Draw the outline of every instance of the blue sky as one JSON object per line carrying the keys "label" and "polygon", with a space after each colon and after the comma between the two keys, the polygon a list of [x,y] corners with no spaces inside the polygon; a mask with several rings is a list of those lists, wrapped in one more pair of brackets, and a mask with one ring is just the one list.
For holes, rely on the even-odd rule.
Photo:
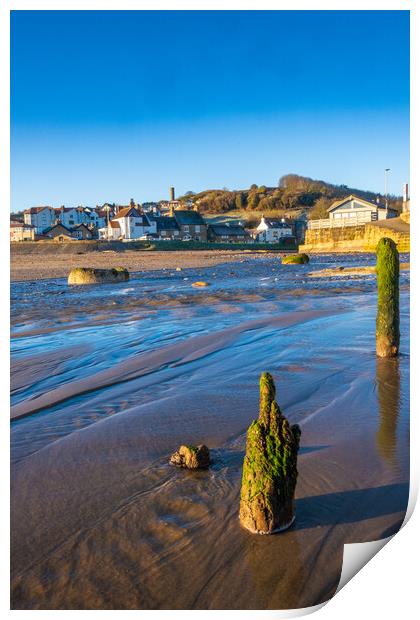
{"label": "blue sky", "polygon": [[11,131],[12,209],[18,210],[38,204],[91,205],[108,201],[127,203],[132,196],[137,202],[166,198],[169,185],[175,185],[177,194],[214,187],[245,188],[252,184],[276,185],[280,176],[291,172],[375,191],[384,191],[384,168],[391,167],[390,191],[399,194],[409,172],[409,11],[230,11],[226,12],[148,11],[14,11],[11,20]]}

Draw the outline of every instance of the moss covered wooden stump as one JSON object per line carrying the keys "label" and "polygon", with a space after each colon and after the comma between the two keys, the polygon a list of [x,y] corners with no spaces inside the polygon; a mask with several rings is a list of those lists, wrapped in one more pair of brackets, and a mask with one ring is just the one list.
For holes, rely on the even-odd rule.
{"label": "moss covered wooden stump", "polygon": [[400,321],[399,312],[399,254],[395,242],[388,238],[382,238],[377,245],[377,263],[376,270],[377,276],[378,298],[376,325],[376,352],[379,357],[394,357],[398,355],[400,339],[400,334],[399,325]]}
{"label": "moss covered wooden stump", "polygon": [[298,425],[290,426],[288,420],[283,416],[275,399],[275,385],[271,375],[266,372],[261,375],[260,384],[260,412],[258,420],[254,420],[248,430],[245,456],[243,468],[239,518],[242,526],[253,533],[270,534],[286,529],[293,523],[295,516],[295,505],[294,496],[297,479],[297,457],[301,432]]}

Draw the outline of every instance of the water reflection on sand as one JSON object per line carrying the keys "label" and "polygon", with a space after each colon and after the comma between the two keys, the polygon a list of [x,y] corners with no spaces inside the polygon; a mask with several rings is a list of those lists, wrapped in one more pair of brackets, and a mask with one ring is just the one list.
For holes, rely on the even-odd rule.
{"label": "water reflection on sand", "polygon": [[381,358],[377,358],[376,363],[376,380],[378,396],[379,416],[379,425],[376,437],[376,443],[379,454],[388,462],[390,466],[398,467],[397,435],[401,404],[400,367],[400,362],[399,358],[391,359]]}
{"label": "water reflection on sand", "polygon": [[[14,608],[62,609],[210,608],[259,609],[293,608],[317,604],[332,595],[340,577],[343,543],[375,540],[398,530],[403,519],[408,491],[408,294],[409,272],[401,274],[402,354],[398,361],[375,360],[375,280],[372,275],[342,279],[306,278],[306,272],[332,265],[372,264],[374,256],[314,258],[309,267],[283,267],[273,258],[203,269],[139,274],[128,284],[77,289],[60,280],[13,284],[12,359],[12,414],[27,415],[12,422],[12,599]],[[280,405],[292,423],[298,422],[303,429],[297,490],[297,518],[294,528],[280,536],[255,537],[238,527],[238,502],[246,429],[258,410],[258,378],[261,370],[270,370],[275,377]],[[184,473],[167,466],[167,456],[183,441],[209,444],[214,460],[209,472]],[[191,288],[192,280],[207,279],[212,285],[202,292]]]}

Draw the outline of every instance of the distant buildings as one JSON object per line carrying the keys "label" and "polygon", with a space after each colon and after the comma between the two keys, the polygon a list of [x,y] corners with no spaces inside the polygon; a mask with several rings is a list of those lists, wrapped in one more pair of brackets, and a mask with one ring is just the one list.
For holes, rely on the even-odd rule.
{"label": "distant buildings", "polygon": [[128,241],[152,239],[223,243],[250,243],[256,242],[276,243],[287,236],[292,243],[294,239],[291,225],[283,221],[270,219],[262,217],[258,227],[253,231],[247,231],[241,223],[226,223],[207,222],[190,201],[175,201],[175,189],[170,187],[170,200],[166,202],[149,202],[142,205],[131,199],[129,205],[118,205],[114,203],[106,203],[92,207],[64,207],[55,208],[48,206],[33,207],[23,212],[24,222],[10,222],[10,237],[13,242],[28,240],[44,240],[64,241],[97,239],[111,241]]}
{"label": "distant buildings", "polygon": [[252,237],[247,232],[243,226],[239,224],[232,224],[227,223],[223,224],[212,224],[208,226],[208,240],[220,243],[252,243],[253,241]]}
{"label": "distant buildings", "polygon": [[35,241],[35,229],[33,225],[22,222],[21,221],[11,220],[10,223],[10,242]]}
{"label": "distant buildings", "polygon": [[157,230],[156,231],[158,238],[171,240],[179,240],[181,237],[180,229],[178,225],[177,221],[175,217],[167,216],[160,216],[153,218],[156,223]]}
{"label": "distant buildings", "polygon": [[173,211],[173,215],[179,228],[180,234],[180,238],[183,240],[191,240],[205,242],[207,241],[207,225],[205,221],[197,211],[183,210],[178,210]]}
{"label": "distant buildings", "polygon": [[293,235],[292,227],[283,220],[266,219],[263,215],[259,224],[254,232],[255,239],[260,242],[271,243],[277,243],[281,238],[288,237],[292,237]]}
{"label": "distant buildings", "polygon": [[24,222],[25,224],[33,226],[35,230],[35,234],[41,234],[48,228],[52,227],[56,223],[57,217],[56,211],[52,207],[46,206],[42,206],[38,207],[33,207],[24,211]]}
{"label": "distant buildings", "polygon": [[137,207],[131,206],[126,207],[119,207],[116,214],[109,222],[107,226],[99,230],[99,236],[106,239],[115,240],[121,239],[126,240],[132,240],[139,239],[147,235],[156,235],[157,228],[156,221],[150,218]]}
{"label": "distant buildings", "polygon": [[397,210],[390,207],[379,202],[372,202],[353,195],[350,195],[345,198],[334,202],[328,209],[328,218],[308,221],[308,230],[314,230],[322,228],[330,228],[354,226],[362,226],[368,223],[393,218],[398,217],[399,213]]}
{"label": "distant buildings", "polygon": [[387,219],[398,216],[398,211],[380,203],[376,203],[365,200],[356,196],[351,195],[341,200],[335,201],[328,210],[329,218],[335,220],[350,219],[362,223]]}

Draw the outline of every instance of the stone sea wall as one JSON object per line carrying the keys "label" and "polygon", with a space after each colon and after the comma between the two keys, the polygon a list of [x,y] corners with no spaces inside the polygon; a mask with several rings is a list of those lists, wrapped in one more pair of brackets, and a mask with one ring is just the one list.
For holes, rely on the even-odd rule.
{"label": "stone sea wall", "polygon": [[305,236],[305,244],[299,246],[299,252],[319,253],[340,252],[370,252],[374,251],[379,240],[384,237],[388,237],[395,241],[400,252],[408,252],[410,249],[410,233],[405,230],[399,230],[398,225],[394,228],[369,224],[354,226],[342,228],[328,228],[316,230],[307,230]]}

